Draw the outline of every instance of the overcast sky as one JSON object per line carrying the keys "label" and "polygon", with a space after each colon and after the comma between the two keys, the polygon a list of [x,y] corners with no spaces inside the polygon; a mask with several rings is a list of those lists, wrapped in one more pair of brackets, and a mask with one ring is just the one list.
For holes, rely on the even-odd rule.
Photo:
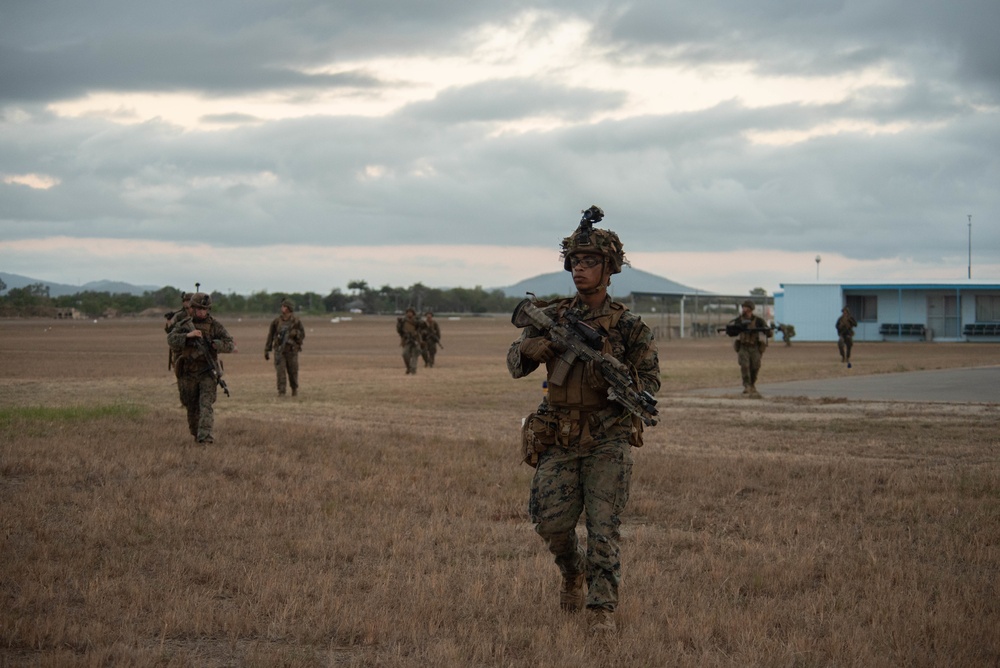
{"label": "overcast sky", "polygon": [[619,232],[633,266],[700,289],[736,294],[800,281],[967,280],[970,238],[972,281],[1000,280],[1000,3],[995,0],[888,0],[566,1],[232,0],[152,2],[137,0],[0,2],[0,270],[73,285],[101,279],[240,292],[327,292],[361,279],[373,286],[497,287],[559,269],[558,248],[591,203],[606,210],[604,226]]}

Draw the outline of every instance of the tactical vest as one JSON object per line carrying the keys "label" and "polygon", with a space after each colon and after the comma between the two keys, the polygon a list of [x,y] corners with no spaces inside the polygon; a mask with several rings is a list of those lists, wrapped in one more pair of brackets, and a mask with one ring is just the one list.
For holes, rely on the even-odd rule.
{"label": "tactical vest", "polygon": [[[205,357],[200,346],[192,340],[186,340],[183,352],[179,355],[179,359],[177,364],[179,372],[190,373],[197,373],[208,370],[210,363]],[[192,318],[189,322],[191,327],[186,331],[200,330],[206,342],[210,343],[212,339],[213,320],[210,317],[199,323]]]}
{"label": "tactical vest", "polygon": [[[586,365],[585,361],[577,360],[572,366],[563,385],[548,384],[548,402],[552,408],[588,412],[605,409],[610,402],[607,396],[607,385],[602,382],[598,387],[594,387],[585,375]],[[613,354],[609,334],[616,326],[624,312],[624,308],[613,308],[611,313],[586,321],[589,325],[594,326],[603,336],[602,353]],[[559,306],[558,317],[561,317],[568,307],[569,301]],[[558,359],[547,362],[547,369],[549,377]]]}

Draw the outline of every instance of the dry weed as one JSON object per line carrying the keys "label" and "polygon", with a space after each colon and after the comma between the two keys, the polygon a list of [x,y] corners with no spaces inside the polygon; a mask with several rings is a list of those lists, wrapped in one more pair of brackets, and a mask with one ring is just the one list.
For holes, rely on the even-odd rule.
{"label": "dry weed", "polygon": [[[733,382],[739,374],[726,340],[671,342],[661,347],[666,389],[662,420],[636,455],[634,486],[624,528],[624,576],[619,638],[607,644],[586,639],[584,620],[558,612],[556,571],[525,515],[530,468],[517,463],[517,427],[540,396],[540,378],[512,382],[502,362],[515,331],[503,318],[445,321],[438,367],[405,376],[390,318],[308,323],[300,398],[279,400],[262,350],[267,321],[226,322],[242,351],[225,359],[232,398],[217,401],[217,444],[205,449],[191,444],[170,376],[160,323],[0,323],[0,501],[2,505],[0,665],[301,666],[478,666],[997,665],[1000,659],[997,571],[1000,566],[1000,438],[996,434],[997,407],[787,400],[739,401],[686,396],[680,390]],[[856,347],[870,371],[969,365],[997,359],[1000,346],[882,344]],[[797,344],[768,352],[764,371],[772,381],[842,373],[827,345]]]}

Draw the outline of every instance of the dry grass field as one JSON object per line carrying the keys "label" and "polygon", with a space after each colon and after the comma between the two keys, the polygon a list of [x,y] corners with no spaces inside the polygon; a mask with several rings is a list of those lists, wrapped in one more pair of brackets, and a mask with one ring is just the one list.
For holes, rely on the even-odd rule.
{"label": "dry grass field", "polygon": [[[726,338],[661,342],[661,421],[637,452],[631,499],[624,521],[623,580],[618,637],[605,643],[587,637],[585,619],[558,611],[558,574],[525,515],[531,469],[518,462],[519,420],[537,404],[542,377],[511,381],[502,359],[516,332],[505,317],[442,320],[444,346],[436,367],[405,376],[391,318],[361,317],[348,321],[308,320],[299,398],[277,398],[273,367],[262,356],[268,321],[224,319],[240,350],[224,358],[232,398],[218,397],[215,444],[205,449],[192,443],[170,372],[161,321],[0,321],[0,666],[1000,666],[1000,406],[741,398],[735,357]],[[1000,344],[857,344],[854,356],[866,373],[1000,364]],[[774,345],[765,357],[761,383],[845,374],[834,344]],[[733,386],[732,397],[697,397],[687,389]]]}

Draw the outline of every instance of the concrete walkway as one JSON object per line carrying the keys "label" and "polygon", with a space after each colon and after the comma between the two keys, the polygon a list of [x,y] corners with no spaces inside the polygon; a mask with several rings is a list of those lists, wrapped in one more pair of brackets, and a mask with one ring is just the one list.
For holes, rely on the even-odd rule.
{"label": "concrete walkway", "polygon": [[[937,370],[846,377],[833,379],[794,381],[778,383],[758,383],[757,389],[765,398],[771,396],[821,398],[844,398],[850,400],[875,401],[974,403],[1000,403],[1000,366],[974,368]],[[742,395],[742,387],[736,387],[693,390],[690,394],[704,396]]]}

